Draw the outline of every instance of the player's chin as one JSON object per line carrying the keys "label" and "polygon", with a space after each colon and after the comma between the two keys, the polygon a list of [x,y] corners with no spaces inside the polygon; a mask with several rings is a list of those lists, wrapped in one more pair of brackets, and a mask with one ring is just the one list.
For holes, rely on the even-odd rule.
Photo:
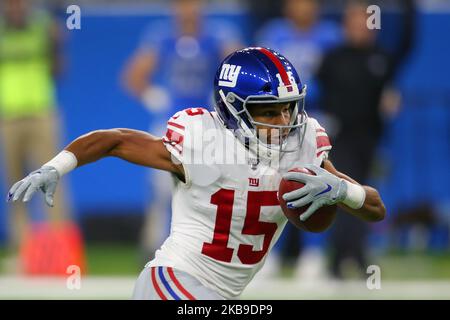
{"label": "player's chin", "polygon": [[272,128],[267,130],[261,129],[258,132],[258,139],[265,144],[270,145],[282,145],[283,143],[287,138],[289,134],[289,131],[282,131],[278,129],[274,129]]}

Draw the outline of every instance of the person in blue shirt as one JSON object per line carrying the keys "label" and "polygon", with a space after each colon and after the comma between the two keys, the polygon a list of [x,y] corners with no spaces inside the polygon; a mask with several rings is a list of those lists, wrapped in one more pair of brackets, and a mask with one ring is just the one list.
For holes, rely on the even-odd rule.
{"label": "person in blue shirt", "polygon": [[341,43],[342,39],[342,33],[338,24],[334,22],[320,19],[320,8],[317,0],[284,0],[283,17],[274,19],[265,24],[257,34],[256,38],[258,45],[269,47],[284,53],[287,58],[293,63],[297,70],[301,70],[305,82],[308,86],[308,110],[317,109],[318,92],[318,86],[314,77],[321,63],[322,58],[327,51]]}
{"label": "person in blue shirt", "polygon": [[[302,74],[304,81],[307,85],[308,98],[306,103],[309,111],[319,118],[320,105],[318,105],[319,97],[319,87],[315,77],[324,56],[327,52],[341,43],[343,38],[340,26],[336,23],[320,19],[320,8],[317,0],[284,0],[283,17],[274,19],[265,24],[257,34],[257,44],[271,48],[284,53],[285,55]],[[297,263],[296,275],[302,278],[307,278],[311,279],[324,276],[326,272],[324,252],[325,240],[325,234],[300,233],[293,226],[288,225],[285,239],[281,242],[280,253],[286,263],[298,258],[299,250],[302,249],[302,253]],[[267,263],[268,274],[278,272],[280,261],[274,258],[273,263]]]}
{"label": "person in blue shirt", "polygon": [[[211,83],[218,65],[225,56],[241,47],[241,36],[238,30],[232,25],[221,20],[209,18],[204,14],[205,6],[205,0],[173,0],[172,5],[173,15],[167,19],[158,20],[149,24],[145,31],[137,48],[129,60],[123,73],[124,85],[128,92],[135,97],[149,110],[151,117],[151,124],[150,131],[162,136],[166,127],[166,120],[180,109],[188,107],[199,107],[208,108],[211,103],[213,90]],[[150,180],[154,194],[153,200],[148,209],[142,239],[144,259],[148,261],[148,255],[153,253],[161,244],[168,232],[166,220],[169,215],[164,214],[170,210],[171,185],[166,173],[160,173],[152,172]]]}

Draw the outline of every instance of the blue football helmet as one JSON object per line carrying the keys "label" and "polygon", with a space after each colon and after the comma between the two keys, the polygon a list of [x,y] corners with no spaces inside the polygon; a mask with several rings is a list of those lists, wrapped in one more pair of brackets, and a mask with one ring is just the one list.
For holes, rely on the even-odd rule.
{"label": "blue football helmet", "polygon": [[[307,115],[304,109],[304,101],[306,93],[306,86],[302,84],[295,68],[283,55],[271,49],[260,47],[249,47],[235,52],[226,57],[218,69],[214,80],[215,110],[226,128],[233,130],[238,139],[247,144],[252,141],[257,143],[259,149],[263,148],[274,151],[291,151],[284,148],[285,140],[277,144],[271,144],[260,140],[256,132],[256,126],[261,125],[280,130],[288,128],[290,134],[298,134],[300,144],[293,149],[299,150],[306,130]],[[258,122],[253,119],[247,108],[249,104],[266,104],[268,103],[291,103],[291,118],[288,125],[275,125]]]}

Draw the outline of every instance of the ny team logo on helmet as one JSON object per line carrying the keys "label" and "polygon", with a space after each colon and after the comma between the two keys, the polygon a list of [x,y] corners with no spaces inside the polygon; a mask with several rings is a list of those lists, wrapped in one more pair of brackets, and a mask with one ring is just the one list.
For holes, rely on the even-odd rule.
{"label": "ny team logo on helmet", "polygon": [[222,66],[219,77],[219,86],[229,87],[233,88],[236,86],[239,73],[241,69],[241,66],[232,65],[228,64],[222,64]]}
{"label": "ny team logo on helmet", "polygon": [[[306,93],[306,87],[302,84],[295,68],[283,55],[271,49],[260,47],[250,47],[235,52],[226,57],[217,70],[214,85],[216,108],[217,113],[227,128],[234,131],[238,138],[247,142],[252,141],[259,143],[259,148],[264,147],[268,149],[282,151],[283,143],[276,146],[266,142],[259,141],[256,132],[256,126],[261,125],[277,129],[290,128],[290,134],[296,132],[299,136],[299,142],[301,146],[306,126],[307,116],[304,110],[304,100]],[[248,104],[266,104],[269,103],[291,103],[291,118],[288,125],[274,125],[258,122],[253,119],[247,108]]]}

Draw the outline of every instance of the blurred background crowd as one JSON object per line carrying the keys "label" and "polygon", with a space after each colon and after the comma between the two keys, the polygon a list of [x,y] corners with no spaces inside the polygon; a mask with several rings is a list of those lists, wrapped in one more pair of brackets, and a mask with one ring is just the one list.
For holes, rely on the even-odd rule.
{"label": "blurred background crowd", "polygon": [[[9,186],[50,159],[71,140],[92,130],[117,127],[134,128],[161,135],[168,118],[179,109],[199,106],[212,109],[212,86],[215,70],[222,59],[233,50],[247,46],[266,46],[282,52],[295,66],[308,89],[305,109],[326,128],[334,147],[330,156],[337,168],[364,183],[374,185],[379,189],[387,207],[387,219],[381,223],[368,225],[341,213],[329,231],[322,234],[305,233],[288,226],[262,272],[263,276],[309,279],[365,277],[368,265],[378,264],[392,277],[450,277],[450,190],[447,184],[450,179],[450,60],[450,4],[448,0],[335,1],[305,0],[222,0],[58,1],[2,0],[0,8],[0,192],[5,196]],[[63,179],[53,209],[45,208],[39,197],[26,205],[0,203],[0,273],[64,274],[64,261],[75,261],[89,274],[136,274],[168,234],[170,226],[170,176],[113,159],[105,159],[75,171]],[[381,10],[380,29],[368,30],[368,5],[378,5]],[[78,5],[81,13],[79,28],[69,28],[77,18],[67,7],[72,4]]]}

